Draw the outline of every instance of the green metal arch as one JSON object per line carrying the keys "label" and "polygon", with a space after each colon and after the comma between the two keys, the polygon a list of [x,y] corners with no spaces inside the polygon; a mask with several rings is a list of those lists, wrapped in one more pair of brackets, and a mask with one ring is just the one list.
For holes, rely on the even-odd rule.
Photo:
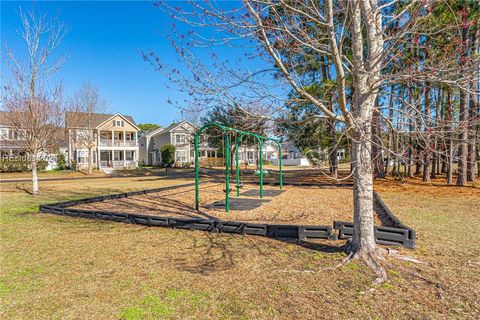
{"label": "green metal arch", "polygon": [[[263,198],[263,157],[262,148],[265,141],[273,141],[277,143],[279,151],[280,190],[283,185],[282,161],[281,146],[280,142],[276,139],[255,134],[255,133],[244,131],[222,125],[215,122],[211,122],[204,125],[198,129],[195,138],[194,152],[195,154],[195,207],[197,211],[199,208],[199,163],[198,165],[199,138],[203,131],[209,128],[215,127],[219,129],[223,132],[223,137],[225,137],[225,147],[224,151],[225,159],[225,199],[226,211],[228,212],[230,208],[229,202],[230,184],[229,168],[230,164],[230,138],[227,133],[232,132],[240,134],[240,142],[244,136],[250,136],[255,137],[259,144],[260,176],[260,197]],[[236,173],[237,193],[237,197],[239,197],[240,182],[239,178],[238,137],[236,140]]]}

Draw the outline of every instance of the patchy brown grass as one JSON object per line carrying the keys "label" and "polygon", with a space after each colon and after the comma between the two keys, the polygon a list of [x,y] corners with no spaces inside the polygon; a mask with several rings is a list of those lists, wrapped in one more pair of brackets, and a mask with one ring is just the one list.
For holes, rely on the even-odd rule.
{"label": "patchy brown grass", "polygon": [[8,319],[253,319],[410,319],[476,319],[480,311],[480,246],[480,198],[474,193],[462,196],[464,188],[448,187],[451,193],[435,192],[437,186],[425,186],[425,192],[400,190],[395,182],[377,183],[377,188],[385,201],[404,223],[415,228],[418,234],[418,249],[402,251],[423,261],[419,265],[387,259],[389,281],[368,294],[363,294],[374,278],[367,267],[353,263],[338,269],[329,269],[344,256],[337,250],[341,242],[287,243],[265,238],[146,227],[38,214],[36,206],[43,203],[130,190],[150,188],[186,182],[162,177],[133,178],[43,182],[42,197],[34,198],[14,185],[1,185],[0,231],[2,244],[0,278],[1,319]]}

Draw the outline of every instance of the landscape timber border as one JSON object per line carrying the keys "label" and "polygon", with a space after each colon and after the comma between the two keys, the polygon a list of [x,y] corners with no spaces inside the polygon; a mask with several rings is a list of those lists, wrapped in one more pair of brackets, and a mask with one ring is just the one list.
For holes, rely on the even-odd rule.
{"label": "landscape timber border", "polygon": [[[166,217],[98,210],[75,209],[71,207],[83,204],[92,203],[163,191],[196,185],[192,183],[179,185],[114,194],[40,205],[39,208],[40,212],[75,217],[120,222],[151,226],[156,226],[180,229],[208,231],[208,232],[263,236],[283,240],[299,240],[303,241],[317,239],[339,240],[351,238],[353,232],[353,222],[334,221],[333,226],[309,225],[267,224],[236,221],[227,221],[206,219]],[[375,226],[375,235],[377,243],[387,245],[398,245],[410,248],[415,248],[416,233],[413,229],[404,225],[388,208],[378,194],[374,191],[375,210],[385,226]],[[283,185],[302,186],[315,186],[321,188],[346,187],[351,185],[332,185],[287,183]]]}

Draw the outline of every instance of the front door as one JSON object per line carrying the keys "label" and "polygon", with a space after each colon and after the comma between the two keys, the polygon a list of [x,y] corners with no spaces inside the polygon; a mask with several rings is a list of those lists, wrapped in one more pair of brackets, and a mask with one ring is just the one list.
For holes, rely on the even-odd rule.
{"label": "front door", "polygon": [[111,151],[106,150],[108,151],[100,151],[100,166],[103,167],[110,167],[112,166],[112,162]]}

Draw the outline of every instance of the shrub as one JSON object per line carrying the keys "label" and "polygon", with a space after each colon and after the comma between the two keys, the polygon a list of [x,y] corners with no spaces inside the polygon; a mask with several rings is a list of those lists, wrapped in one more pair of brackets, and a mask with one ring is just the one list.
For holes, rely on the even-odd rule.
{"label": "shrub", "polygon": [[65,170],[66,168],[66,162],[64,154],[60,152],[57,152],[57,165],[56,169],[59,170]]}
{"label": "shrub", "polygon": [[[0,172],[6,173],[9,172],[27,172],[31,171],[31,163],[30,161],[22,160],[4,160],[0,161]],[[37,170],[45,170],[48,164],[48,162],[44,160],[39,160],[37,163]]]}
{"label": "shrub", "polygon": [[170,167],[174,164],[175,160],[175,147],[171,144],[167,144],[161,147],[161,161],[162,167],[165,167],[166,169]]}
{"label": "shrub", "polygon": [[30,165],[29,167],[30,162],[26,161],[14,160],[4,160],[0,161],[0,172],[5,172],[3,173],[10,172],[28,172]]}

